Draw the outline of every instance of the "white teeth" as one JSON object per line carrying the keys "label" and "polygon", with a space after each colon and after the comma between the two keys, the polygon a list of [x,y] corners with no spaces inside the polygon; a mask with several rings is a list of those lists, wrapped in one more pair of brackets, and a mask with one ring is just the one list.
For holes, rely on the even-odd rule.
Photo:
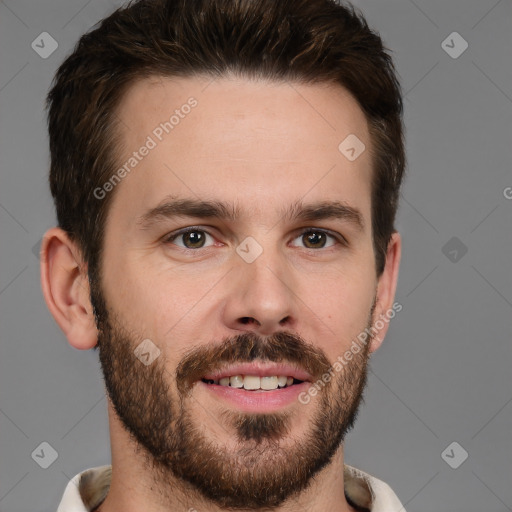
{"label": "white teeth", "polygon": [[247,375],[244,378],[244,384],[243,382],[244,389],[249,390],[256,390],[260,388],[260,386],[261,380],[259,376],[255,376]]}
{"label": "white teeth", "polygon": [[229,382],[231,387],[240,388],[244,387],[244,379],[242,375],[235,375],[237,376],[232,376],[229,378]]}
{"label": "white teeth", "polygon": [[261,377],[253,375],[235,375],[230,377],[224,377],[218,380],[210,381],[213,383],[236,388],[243,388],[247,390],[256,390],[260,389],[265,390],[273,390],[292,385],[294,378],[281,375],[279,376],[267,376]]}
{"label": "white teeth", "polygon": [[278,385],[278,377],[276,376],[268,376],[266,377],[261,377],[260,382],[261,380],[260,385],[261,389],[266,390],[272,390],[277,389]]}

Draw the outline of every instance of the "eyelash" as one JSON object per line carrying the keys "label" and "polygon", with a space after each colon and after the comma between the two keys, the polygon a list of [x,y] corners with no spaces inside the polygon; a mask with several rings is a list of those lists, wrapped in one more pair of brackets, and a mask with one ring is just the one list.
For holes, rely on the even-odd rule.
{"label": "eyelash", "polygon": [[[311,227],[303,228],[293,239],[303,236],[308,233],[322,233],[332,238],[342,246],[348,246],[347,240],[341,235],[325,229]],[[184,228],[165,237],[163,240],[165,244],[171,243],[179,237],[192,232],[202,232],[207,234],[213,238],[216,238],[208,231],[199,227],[192,226],[190,227]],[[192,251],[196,252],[200,249],[206,249],[209,247],[202,247],[195,249],[184,247],[178,247],[185,251]],[[317,251],[320,249],[333,249],[333,245],[331,247],[315,249],[304,247],[312,251]]]}

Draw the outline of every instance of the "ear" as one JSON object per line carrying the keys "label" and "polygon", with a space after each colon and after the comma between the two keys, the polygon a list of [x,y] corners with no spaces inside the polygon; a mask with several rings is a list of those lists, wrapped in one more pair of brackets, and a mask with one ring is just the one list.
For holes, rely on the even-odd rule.
{"label": "ear", "polygon": [[93,348],[97,343],[97,330],[90,298],[89,282],[85,265],[83,265],[79,249],[75,243],[71,241],[66,232],[60,228],[56,227],[48,230],[42,239],[40,258],[41,284],[44,297],[49,310],[73,347],[82,350]]}
{"label": "ear", "polygon": [[396,289],[398,278],[401,255],[401,238],[399,232],[393,232],[387,248],[385,267],[381,275],[378,279],[375,310],[371,326],[379,331],[373,337],[369,348],[370,353],[374,352],[380,347],[388,329],[390,319],[395,315],[395,311],[401,310],[401,305],[397,305],[399,309],[393,308]]}

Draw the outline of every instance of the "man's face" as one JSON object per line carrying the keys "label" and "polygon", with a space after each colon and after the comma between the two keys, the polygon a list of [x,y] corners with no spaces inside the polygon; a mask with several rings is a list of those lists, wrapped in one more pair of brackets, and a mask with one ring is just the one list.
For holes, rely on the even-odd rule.
{"label": "man's face", "polygon": [[[371,324],[377,282],[371,230],[371,148],[366,121],[355,100],[340,87],[223,80],[178,79],[152,79],[135,83],[119,107],[122,153],[119,168],[137,151],[136,162],[115,190],[105,230],[101,287],[92,286],[92,297],[99,319],[100,358],[109,394],[119,419],[143,449],[160,484],[177,478],[222,507],[274,507],[309,485],[311,478],[331,461],[354,420],[366,379],[367,345],[305,405],[297,398],[344,354],[358,334]],[[366,145],[366,150],[352,162],[337,147],[351,133]],[[260,386],[276,386],[273,376],[295,377],[293,385],[272,390],[244,389]],[[149,366],[135,356],[142,340],[150,355],[160,354]],[[147,213],[165,203],[173,203],[155,216]],[[177,109],[171,130],[161,128]]]}

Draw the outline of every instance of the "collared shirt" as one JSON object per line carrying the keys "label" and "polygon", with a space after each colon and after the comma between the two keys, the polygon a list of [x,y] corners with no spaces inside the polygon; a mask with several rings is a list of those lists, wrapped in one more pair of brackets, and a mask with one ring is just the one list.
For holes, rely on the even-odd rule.
{"label": "collared shirt", "polygon": [[[344,465],[344,477],[345,495],[350,505],[357,510],[363,512],[406,512],[391,488],[384,482],[362,471],[350,466]],[[76,475],[68,482],[57,512],[93,512],[106,498],[110,486],[112,465],[106,465],[88,469]]]}

